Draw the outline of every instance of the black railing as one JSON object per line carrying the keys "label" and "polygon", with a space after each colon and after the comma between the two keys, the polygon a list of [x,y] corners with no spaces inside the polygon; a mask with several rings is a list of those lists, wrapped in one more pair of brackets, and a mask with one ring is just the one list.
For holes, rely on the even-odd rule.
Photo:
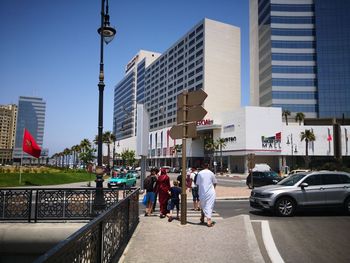
{"label": "black railing", "polygon": [[[94,218],[100,211],[94,211],[93,206],[96,194],[96,188],[37,188],[8,188],[6,189],[0,189],[0,220],[5,221],[22,221],[35,222],[43,220],[80,220],[85,219],[89,220]],[[116,203],[121,199],[126,196],[128,192],[135,190],[135,188],[119,188],[115,189],[104,189],[103,193],[105,202],[105,208],[107,209]]]}
{"label": "black railing", "polygon": [[139,189],[136,189],[118,203],[111,206],[109,210],[105,211],[89,223],[50,250],[45,254],[38,258],[34,263],[51,262],[116,262],[120,257],[124,249],[132,235],[139,221]]}

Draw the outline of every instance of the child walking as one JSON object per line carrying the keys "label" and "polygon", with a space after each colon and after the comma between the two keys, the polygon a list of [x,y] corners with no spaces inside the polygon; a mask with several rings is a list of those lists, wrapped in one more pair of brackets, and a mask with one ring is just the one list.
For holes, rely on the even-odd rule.
{"label": "child walking", "polygon": [[169,223],[170,222],[173,220],[173,211],[176,206],[177,211],[177,215],[176,219],[179,219],[179,205],[180,199],[181,189],[182,188],[178,187],[178,181],[176,180],[173,181],[173,185],[170,189],[169,192],[170,198],[168,201],[168,205],[167,210],[168,208],[169,212],[167,215]]}

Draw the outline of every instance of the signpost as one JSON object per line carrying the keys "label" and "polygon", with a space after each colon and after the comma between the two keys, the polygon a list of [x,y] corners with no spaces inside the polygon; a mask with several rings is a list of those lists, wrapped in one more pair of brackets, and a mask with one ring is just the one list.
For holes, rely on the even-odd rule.
{"label": "signpost", "polygon": [[196,127],[196,122],[203,119],[207,112],[201,105],[204,101],[208,95],[201,89],[193,92],[183,91],[177,98],[177,124],[172,127],[170,131],[170,135],[172,139],[182,139],[182,177],[181,182],[182,186],[181,201],[181,224],[186,224],[187,220],[187,206],[186,183],[186,138],[193,138],[197,136]]}

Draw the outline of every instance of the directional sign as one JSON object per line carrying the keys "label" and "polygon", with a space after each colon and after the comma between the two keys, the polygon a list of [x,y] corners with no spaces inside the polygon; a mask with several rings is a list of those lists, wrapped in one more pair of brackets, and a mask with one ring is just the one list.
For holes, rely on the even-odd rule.
{"label": "directional sign", "polygon": [[190,106],[201,105],[207,97],[208,95],[201,89],[199,89],[199,90],[191,92],[188,92],[185,96],[184,94],[180,94],[177,98],[177,108],[179,109],[184,107],[184,98],[182,97],[186,96],[186,106]]}
{"label": "directional sign", "polygon": [[[183,124],[181,125],[174,125],[170,130],[170,137],[173,139],[179,139],[184,138],[183,135]],[[185,139],[186,138],[193,138],[197,137],[196,124],[197,123],[189,123],[185,125],[186,127]]]}
{"label": "directional sign", "polygon": [[[207,113],[207,112],[202,106],[198,105],[199,106],[194,106],[188,109],[186,119],[187,122],[191,122],[195,121],[202,120]],[[180,108],[177,112],[177,123],[179,124],[184,122],[183,115],[183,110],[181,109]]]}

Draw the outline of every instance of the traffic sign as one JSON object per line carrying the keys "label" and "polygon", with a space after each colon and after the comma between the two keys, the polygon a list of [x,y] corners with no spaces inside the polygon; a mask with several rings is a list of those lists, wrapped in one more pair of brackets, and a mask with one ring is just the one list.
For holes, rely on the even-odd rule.
{"label": "traffic sign", "polygon": [[208,95],[201,89],[199,89],[199,90],[191,92],[185,93],[185,94],[183,93],[177,96],[177,108],[179,109],[184,107],[184,96],[186,96],[186,106],[190,106],[201,105],[207,97]]}
{"label": "traffic sign", "polygon": [[[202,120],[207,113],[207,112],[202,106],[198,105],[196,106],[194,106],[188,109],[186,119],[187,122],[191,122],[195,121]],[[179,124],[184,122],[183,110],[181,109],[180,108],[177,112],[177,123]]]}
{"label": "traffic sign", "polygon": [[179,125],[174,125],[170,130],[170,137],[173,139],[179,139],[184,138],[183,135],[186,138],[192,138],[197,137],[196,124],[197,123],[189,123],[185,125],[186,127],[186,131],[185,135],[183,133],[183,124]]}

